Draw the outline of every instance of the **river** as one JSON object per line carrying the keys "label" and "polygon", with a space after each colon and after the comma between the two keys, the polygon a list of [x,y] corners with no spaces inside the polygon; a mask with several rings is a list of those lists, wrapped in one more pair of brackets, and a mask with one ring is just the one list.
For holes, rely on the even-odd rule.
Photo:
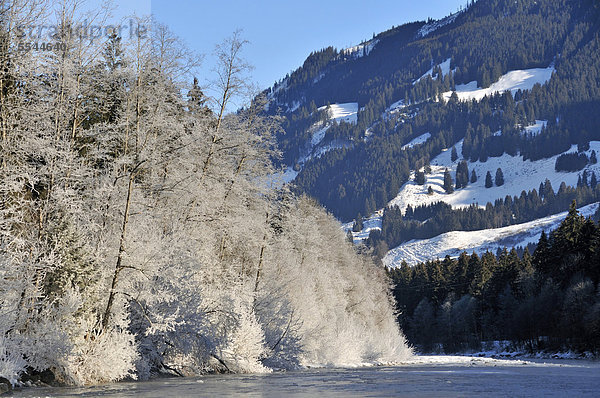
{"label": "river", "polygon": [[36,397],[41,396],[64,397],[184,397],[213,396],[271,397],[290,396],[327,397],[368,396],[435,397],[498,396],[515,397],[600,397],[600,362],[576,360],[502,360],[482,358],[441,356],[421,356],[402,366],[386,367],[338,368],[324,368],[259,375],[209,375],[193,378],[168,378],[145,382],[129,382],[82,388],[30,388],[15,392],[15,397]]}

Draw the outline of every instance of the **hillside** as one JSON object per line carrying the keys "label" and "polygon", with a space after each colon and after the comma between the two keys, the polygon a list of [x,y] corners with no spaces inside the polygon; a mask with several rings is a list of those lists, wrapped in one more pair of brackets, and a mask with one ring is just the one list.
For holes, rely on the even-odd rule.
{"label": "hillside", "polygon": [[[587,151],[587,142],[600,139],[600,115],[593,110],[600,108],[600,6],[595,1],[549,0],[478,0],[460,12],[439,21],[416,22],[392,28],[353,48],[344,50],[328,48],[312,53],[302,66],[266,92],[269,101],[268,112],[285,115],[284,134],[277,137],[284,164],[288,169],[287,180],[293,182],[297,190],[313,196],[340,220],[348,222],[362,215],[368,215],[390,204],[407,205],[397,194],[414,176],[415,171],[430,163],[435,174],[430,177],[435,194],[431,200],[444,200],[453,205],[484,204],[496,198],[535,188],[548,177],[557,188],[562,180],[572,187],[577,182],[577,173],[566,176],[548,174],[557,155],[572,150],[578,144]],[[526,180],[514,175],[506,175],[507,185],[501,190],[479,190],[469,187],[447,197],[440,197],[439,170],[434,159],[454,146],[460,157],[475,165],[482,185],[485,171],[497,168],[508,161],[512,170],[525,169],[529,176]],[[349,122],[321,112],[329,103],[333,109],[356,103],[357,117]]]}

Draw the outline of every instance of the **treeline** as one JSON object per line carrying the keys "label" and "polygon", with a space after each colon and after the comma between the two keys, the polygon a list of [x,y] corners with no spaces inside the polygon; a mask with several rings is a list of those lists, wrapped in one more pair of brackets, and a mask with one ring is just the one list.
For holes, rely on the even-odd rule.
{"label": "treeline", "polygon": [[404,263],[401,267],[389,270],[394,286],[394,295],[398,303],[399,321],[410,342],[424,352],[442,351],[447,353],[481,349],[484,341],[510,340],[515,349],[523,349],[530,352],[564,350],[600,352],[600,225],[579,215],[573,202],[566,218],[559,227],[548,235],[543,233],[532,256],[526,250],[521,258],[515,249],[501,251],[498,255],[488,252],[482,255],[462,253],[457,259],[446,258],[442,260],[431,261],[411,267]]}
{"label": "treeline", "polygon": [[565,211],[574,199],[583,206],[600,200],[600,187],[591,177],[588,183],[587,172],[584,183],[581,177],[577,187],[568,187],[563,181],[556,194],[549,180],[541,183],[538,190],[534,189],[527,192],[523,191],[520,196],[508,196],[496,200],[493,204],[489,203],[482,209],[477,203],[464,208],[454,209],[449,205],[442,202],[414,207],[407,206],[405,213],[397,206],[387,207],[384,211],[381,230],[372,230],[367,241],[368,246],[376,248],[382,245],[391,248],[413,239],[428,239],[449,231],[471,231],[502,227],[531,221],[540,218]]}

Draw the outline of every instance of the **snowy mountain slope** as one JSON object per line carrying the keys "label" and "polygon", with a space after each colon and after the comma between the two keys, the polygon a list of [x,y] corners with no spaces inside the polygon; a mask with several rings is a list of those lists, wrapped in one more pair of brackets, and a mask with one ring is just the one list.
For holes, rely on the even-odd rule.
{"label": "snowy mountain slope", "polygon": [[420,145],[424,143],[431,137],[431,133],[426,133],[424,134],[419,136],[415,138],[408,143],[403,146],[402,145],[402,149],[406,149],[411,148],[415,146]]}
{"label": "snowy mountain slope", "polygon": [[[363,242],[368,239],[369,235],[372,230],[381,230],[382,222],[383,210],[379,210],[363,221],[363,229],[358,232],[352,232],[353,238],[353,243],[356,244]],[[343,230],[347,233],[352,230],[353,226],[353,222],[343,224]]]}
{"label": "snowy mountain slope", "polygon": [[424,37],[434,32],[442,27],[447,25],[453,22],[460,13],[461,12],[457,12],[446,17],[445,18],[428,23],[422,26],[417,33],[417,37]]}
{"label": "snowy mountain slope", "polygon": [[442,76],[435,76],[433,75],[434,67],[433,67],[423,74],[420,78],[413,82],[413,85],[420,81],[428,76],[430,76],[437,79],[446,75],[450,72],[450,65],[451,59],[449,58],[445,60],[445,61],[438,65],[441,69],[442,73]]}
{"label": "snowy mountain slope", "polygon": [[[422,186],[414,183],[414,172],[412,175],[413,179],[402,186],[397,196],[389,202],[387,206],[398,206],[404,211],[409,204],[413,207],[435,203],[441,201],[448,203],[454,208],[466,207],[477,202],[482,208],[489,202],[493,203],[497,199],[503,199],[508,195],[514,196],[520,194],[523,190],[527,191],[538,188],[540,183],[548,179],[556,191],[563,181],[569,186],[576,186],[580,172],[556,172],[554,168],[556,160],[559,155],[546,159],[535,161],[523,161],[521,156],[512,156],[505,154],[500,157],[490,158],[485,163],[468,161],[469,172],[475,168],[478,178],[477,182],[471,183],[465,188],[456,190],[451,194],[444,193],[443,184],[444,169],[448,168],[454,178],[457,165],[460,159],[454,162],[451,161],[451,150],[447,149],[431,161],[432,174],[426,175],[426,184]],[[364,229],[358,232],[353,232],[354,243],[361,243],[367,239],[371,230],[376,229],[381,229],[383,208],[363,220]],[[485,188],[485,176],[488,170],[494,176],[497,168],[501,168],[504,175],[505,185],[498,187]],[[600,154],[600,141],[591,141],[589,149],[586,153],[590,156],[592,149]],[[600,163],[586,167],[589,173],[594,172],[600,177]],[[353,222],[342,225],[345,231],[351,231]],[[540,128],[545,121],[537,121],[531,129]],[[461,153],[462,141],[456,145],[457,152]],[[430,185],[433,189],[434,195],[428,195],[427,190]],[[576,151],[578,147],[574,146],[564,153]],[[426,134],[412,141],[422,141]]]}
{"label": "snowy mountain slope", "polygon": [[[318,122],[311,126],[309,130],[311,134],[311,139],[307,146],[308,149],[305,155],[298,160],[298,164],[301,168],[310,158],[318,157],[331,150],[337,148],[341,148],[350,144],[346,142],[332,142],[325,145],[321,145],[327,131],[334,123],[344,122],[353,124],[357,124],[358,104],[357,102],[350,103],[332,104],[318,108],[320,111],[328,108],[328,120],[324,122]],[[281,178],[284,183],[288,183],[294,180],[299,173],[290,166],[286,169]]]}
{"label": "snowy mountain slope", "polygon": [[[553,187],[556,191],[563,181],[569,186],[576,186],[579,172],[555,172],[555,165],[556,159],[559,155],[536,161],[523,161],[521,156],[512,156],[505,154],[499,157],[490,157],[487,162],[468,162],[469,171],[475,170],[478,178],[477,182],[471,183],[465,188],[457,190],[450,194],[446,194],[443,188],[443,180],[444,170],[448,167],[454,179],[457,165],[460,159],[454,162],[451,161],[451,151],[447,149],[431,161],[432,174],[426,175],[426,183],[422,187],[411,180],[402,186],[397,196],[389,202],[389,205],[399,206],[403,211],[409,204],[413,207],[443,201],[455,207],[465,207],[477,202],[482,208],[488,202],[493,202],[508,195],[518,195],[524,190],[538,189],[540,183],[547,179],[551,181]],[[498,168],[502,169],[504,175],[505,185],[498,187],[485,188],[485,176],[488,171],[494,176]],[[586,152],[589,156],[593,150],[600,154],[600,141],[591,141],[589,150]],[[600,163],[586,167],[590,173],[594,172],[600,177]],[[462,141],[456,145],[457,153],[461,153]],[[428,196],[427,191],[428,186],[432,187],[434,194]],[[570,150],[565,152],[576,152],[577,147],[573,146]]]}
{"label": "snowy mountain slope", "polygon": [[[357,123],[358,103],[353,102],[349,103],[333,104],[329,105],[329,114],[330,120],[339,123],[342,121],[349,123]],[[319,110],[327,109],[327,105],[323,107],[319,108]]]}
{"label": "snowy mountain slope", "polygon": [[369,54],[378,43],[380,40],[374,39],[362,43],[356,46],[350,47],[343,50],[340,52],[344,55],[350,55],[356,58],[358,58],[369,55]]}
{"label": "snowy mountain slope", "polygon": [[[389,251],[383,259],[385,265],[392,268],[398,267],[404,260],[410,265],[438,258],[444,258],[447,254],[451,257],[456,257],[464,251],[481,253],[489,250],[495,253],[498,248],[521,246],[525,246],[530,243],[537,243],[542,231],[549,231],[557,228],[569,212],[563,212],[554,215],[529,222],[501,228],[473,231],[454,231],[442,234],[430,239],[409,241]],[[600,204],[596,203],[578,209],[581,214],[586,217],[593,215],[597,210]]]}
{"label": "snowy mountain slope", "polygon": [[[498,81],[494,83],[489,87],[484,89],[478,87],[476,80],[462,85],[457,85],[455,90],[460,100],[464,101],[474,99],[478,101],[488,95],[492,95],[497,92],[511,91],[513,94],[519,90],[531,90],[536,83],[543,84],[550,80],[555,70],[552,65],[547,68],[540,68],[521,70],[517,70],[511,71],[500,77]],[[452,90],[443,94],[445,100],[448,100],[452,94]]]}
{"label": "snowy mountain slope", "polygon": [[530,134],[533,136],[540,134],[543,128],[547,127],[547,120],[536,120],[534,125],[528,126],[524,129],[524,133],[526,134]]}

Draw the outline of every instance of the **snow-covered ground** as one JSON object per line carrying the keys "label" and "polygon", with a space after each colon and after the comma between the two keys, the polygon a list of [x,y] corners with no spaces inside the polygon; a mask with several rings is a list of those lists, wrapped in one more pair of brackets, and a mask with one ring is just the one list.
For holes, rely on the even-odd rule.
{"label": "snow-covered ground", "polygon": [[[336,121],[338,124],[342,121],[349,123],[357,123],[358,103],[354,102],[352,103],[331,104],[329,110],[329,116],[331,121]],[[318,110],[322,110],[327,108],[327,105],[322,107],[318,108]]]}
{"label": "snow-covered ground", "polygon": [[[331,127],[333,122],[339,123],[343,121],[347,123],[357,124],[358,102],[349,103],[333,104],[329,105],[329,119],[325,122],[319,122],[310,127],[309,132],[312,133],[310,142],[307,144],[308,148],[307,153],[298,160],[298,164],[302,167],[306,161],[314,157],[318,157],[333,149],[340,148],[348,145],[348,142],[332,142],[326,145],[321,145],[327,131]],[[284,172],[281,177],[282,183],[288,183],[294,180],[298,174],[290,165]],[[320,110],[327,109],[327,105],[317,109]]]}
{"label": "snow-covered ground", "polygon": [[388,107],[385,112],[388,113],[392,113],[392,114],[406,107],[405,103],[404,105],[404,100],[400,100],[395,102]]}
{"label": "snow-covered ground", "polygon": [[421,27],[417,33],[417,37],[424,37],[430,34],[440,28],[453,22],[459,14],[459,11],[446,17],[440,20],[434,21],[430,23],[426,24]]}
{"label": "snow-covered ground", "polygon": [[369,55],[369,54],[378,43],[380,40],[374,39],[362,43],[356,46],[350,47],[342,50],[342,54],[347,55],[351,55],[358,58]]}
{"label": "snow-covered ground", "polygon": [[[446,75],[450,72],[450,68],[451,58],[447,59],[439,65],[441,69],[442,73],[442,77]],[[440,76],[433,76],[434,68],[433,66],[431,69],[430,69],[420,77],[420,78],[413,82],[413,85],[420,81],[420,80],[424,79],[428,76],[431,76],[439,80]]]}
{"label": "snow-covered ground", "polygon": [[[409,204],[413,207],[443,201],[455,208],[465,207],[475,203],[483,207],[489,202],[493,203],[497,199],[503,199],[508,195],[514,196],[538,187],[547,178],[556,192],[563,181],[569,186],[576,186],[580,172],[556,172],[554,168],[557,156],[536,161],[523,161],[522,157],[505,154],[500,157],[490,158],[485,163],[468,161],[469,171],[475,170],[478,177],[477,182],[471,183],[465,188],[456,190],[451,194],[446,194],[443,188],[443,175],[447,167],[454,178],[462,147],[462,141],[455,145],[459,158],[456,162],[451,162],[451,149],[447,149],[431,161],[432,174],[426,175],[426,185],[420,186],[412,180],[404,184],[395,198],[387,204],[398,206],[404,211]],[[384,259],[384,263],[389,266],[397,266],[404,260],[411,264],[429,259],[442,258],[446,255],[457,256],[464,250],[482,252],[504,247],[524,246],[531,242],[536,244],[542,230],[548,231],[557,227],[567,214],[563,213],[527,223],[502,228],[479,231],[455,231],[422,241],[411,241],[391,250]],[[381,229],[382,219],[382,209],[364,220],[364,230],[353,234],[354,242],[359,243],[365,240],[372,229]],[[489,171],[494,179],[497,168],[502,168],[505,182],[504,186],[485,188],[485,175]],[[596,211],[598,204],[582,207],[582,213],[587,217]],[[587,156],[594,150],[600,154],[600,141],[591,141]],[[588,174],[594,172],[600,178],[600,164],[587,165]],[[538,120],[533,126],[529,126],[525,129],[534,132],[547,122]],[[344,225],[345,232],[352,229],[352,222]],[[427,189],[431,185],[434,195],[428,195]],[[573,146],[566,152],[575,152],[577,147]]]}
{"label": "snow-covered ground", "polygon": [[[474,99],[478,101],[487,95],[491,95],[497,92],[501,92],[510,91],[514,94],[517,90],[531,90],[536,83],[544,84],[549,81],[555,69],[552,65],[547,68],[538,68],[523,70],[517,70],[511,71],[504,75],[496,82],[486,89],[479,88],[477,82],[473,81],[466,84],[456,86],[456,92],[459,99],[463,101]],[[446,101],[452,96],[452,90],[443,94]]]}
{"label": "snow-covered ground", "polygon": [[402,147],[403,150],[414,147],[420,145],[424,143],[431,137],[431,133],[426,133],[424,134],[419,136],[412,140],[408,143],[403,146]]}
{"label": "snow-covered ground", "polygon": [[[498,248],[520,246],[525,246],[530,243],[537,243],[542,231],[549,231],[557,228],[566,216],[567,212],[557,214],[529,222],[501,228],[472,231],[452,231],[429,239],[409,241],[389,251],[383,259],[383,263],[390,268],[399,267],[404,260],[410,265],[438,258],[443,259],[447,254],[451,257],[457,257],[464,251],[470,252],[474,251],[480,253],[488,251],[495,253]],[[597,210],[600,204],[596,203],[578,209],[583,216],[592,216]]]}
{"label": "snow-covered ground", "polygon": [[547,120],[536,120],[534,125],[529,126],[525,127],[524,132],[524,133],[529,134],[533,136],[540,134],[543,128],[547,127]]}
{"label": "snow-covered ground", "polygon": [[[352,232],[353,236],[353,243],[357,244],[362,242],[368,239],[369,235],[372,230],[381,230],[382,224],[383,209],[376,212],[369,217],[363,220],[363,229],[358,232]],[[348,231],[352,231],[353,226],[353,222],[343,224],[343,230],[347,233]]]}
{"label": "snow-covered ground", "polygon": [[[513,196],[518,195],[524,190],[538,189],[540,183],[549,178],[556,192],[563,181],[570,186],[576,186],[579,172],[556,172],[554,167],[558,155],[549,158],[536,161],[524,161],[520,155],[513,157],[507,154],[497,157],[490,157],[487,162],[468,162],[469,174],[474,168],[478,178],[477,182],[471,183],[465,188],[457,190],[451,194],[446,194],[443,188],[443,175],[446,168],[450,170],[453,180],[455,177],[456,167],[460,159],[462,141],[455,146],[459,155],[459,160],[452,162],[451,157],[451,150],[447,149],[431,161],[432,174],[426,175],[426,183],[422,187],[411,180],[402,186],[397,196],[389,202],[389,205],[397,205],[404,211],[409,203],[412,207],[443,201],[455,207],[465,207],[477,202],[480,206],[485,206],[487,202],[493,203],[496,199],[503,198],[507,195]],[[497,168],[502,168],[505,182],[504,186],[485,188],[485,177],[488,170],[494,178]],[[587,152],[588,157],[593,149],[600,155],[600,141],[591,141],[590,148]],[[600,178],[600,163],[587,166],[589,173],[594,172]],[[428,196],[427,191],[428,186],[432,187],[434,194]],[[574,146],[568,152],[575,152],[578,148]]]}

